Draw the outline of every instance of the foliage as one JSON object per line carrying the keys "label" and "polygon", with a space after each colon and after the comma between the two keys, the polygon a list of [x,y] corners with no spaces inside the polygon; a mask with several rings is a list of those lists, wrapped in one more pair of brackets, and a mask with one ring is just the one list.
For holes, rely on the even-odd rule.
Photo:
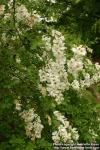
{"label": "foliage", "polygon": [[[92,52],[99,54],[99,34],[100,28],[99,9],[99,2],[96,0],[89,1],[83,0],[30,0],[26,1],[14,0],[1,0],[0,5],[0,48],[0,98],[0,116],[1,120],[0,129],[0,138],[1,142],[0,149],[5,150],[24,150],[34,150],[32,149],[41,150],[49,150],[53,149],[52,143],[53,143],[52,135],[56,139],[55,131],[60,132],[59,127],[63,127],[64,131],[68,130],[69,136],[77,138],[74,142],[70,138],[69,142],[90,143],[96,141],[98,144],[100,141],[100,116],[98,112],[100,105],[96,101],[96,95],[91,92],[91,88],[96,85],[96,83],[100,81],[100,64],[93,64],[91,60],[91,50],[88,46],[96,50]],[[78,66],[74,68],[70,59],[72,58],[80,62],[79,70],[77,72]],[[64,135],[60,134],[60,142],[64,143]],[[54,116],[54,112],[60,114],[61,120]],[[53,89],[54,81],[58,84],[57,89]],[[55,46],[58,46],[60,55],[55,50]],[[95,92],[100,92],[100,86],[97,86],[97,90]],[[60,94],[60,102],[57,103],[57,99]],[[65,122],[71,125],[65,128]],[[77,54],[78,50],[84,53]],[[86,82],[86,73],[89,83]],[[59,75],[60,70],[64,75]],[[82,85],[81,81],[85,81],[84,85]],[[49,70],[50,70],[48,77],[46,76]],[[53,95],[58,92],[57,96]],[[53,75],[52,79],[49,75]],[[55,81],[62,81],[60,83]],[[56,68],[57,64],[59,68]],[[89,74],[91,78],[88,78]],[[51,85],[52,89],[49,89]],[[57,57],[61,56],[61,58]]]}

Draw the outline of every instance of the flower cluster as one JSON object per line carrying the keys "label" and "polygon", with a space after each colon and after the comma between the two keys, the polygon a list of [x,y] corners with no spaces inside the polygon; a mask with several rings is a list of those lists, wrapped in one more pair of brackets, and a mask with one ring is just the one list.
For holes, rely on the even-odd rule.
{"label": "flower cluster", "polygon": [[81,45],[77,47],[73,47],[72,50],[75,56],[76,56],[76,55],[80,57],[81,56],[85,56],[87,53],[86,48]]}
{"label": "flower cluster", "polygon": [[52,139],[54,142],[55,143],[61,143],[59,142],[68,143],[72,143],[78,141],[79,137],[79,136],[78,132],[76,128],[72,128],[70,124],[69,126],[69,120],[68,122],[67,118],[64,117],[59,111],[55,111],[54,114],[58,121],[60,121],[61,125],[59,125],[58,130],[54,131],[52,134]]}
{"label": "flower cluster", "polygon": [[22,106],[21,101],[19,96],[18,99],[15,100],[15,106],[16,110],[20,112],[19,115],[20,115],[23,120],[24,118],[25,125],[26,135],[30,138],[31,138],[32,141],[36,140],[34,139],[37,138],[41,138],[41,134],[42,130],[44,127],[41,123],[40,116],[38,116],[35,112],[34,108],[30,108],[29,110],[23,110],[22,112]]}
{"label": "flower cluster", "polygon": [[[86,57],[87,52],[92,52],[92,50],[91,49],[87,47],[83,47],[82,45],[78,46],[76,46],[71,49],[73,53],[73,57],[71,59],[67,60],[66,59],[65,52],[66,46],[65,48],[64,37],[60,32],[55,30],[52,30],[52,39],[51,37],[43,36],[42,39],[45,43],[45,47],[47,51],[45,53],[47,60],[46,66],[39,70],[40,82],[45,82],[46,84],[46,91],[48,92],[49,96],[54,97],[54,98],[58,105],[59,104],[64,100],[63,93],[65,90],[69,90],[69,87],[73,88],[74,90],[78,91],[90,86],[96,82],[98,82],[100,79],[100,66],[97,62],[95,65]],[[51,58],[48,57],[50,57],[47,53],[50,53],[51,51],[55,59]],[[70,75],[73,76],[73,80],[70,81],[69,78]],[[65,66],[66,62],[68,68],[66,72],[65,67]]]}
{"label": "flower cluster", "polygon": [[76,47],[78,46],[72,47],[72,49],[71,49],[74,54],[72,58],[71,59],[67,61],[68,69],[68,73],[73,74],[74,78],[77,78],[78,77],[78,73],[83,70],[84,64],[83,59],[84,61],[84,57],[85,57],[87,53],[86,48],[81,45],[80,46]]}
{"label": "flower cluster", "polygon": [[74,53],[73,57],[69,60],[67,60],[68,72],[68,74],[71,74],[74,78],[70,85],[73,89],[78,91],[84,88],[88,87],[97,82],[100,81],[100,65],[97,63],[93,64],[91,60],[86,57],[87,52],[93,53],[91,49],[87,47],[84,47],[81,45],[77,47],[73,47],[72,50],[73,54]]}
{"label": "flower cluster", "polygon": [[26,5],[20,5],[22,6],[17,6],[16,11],[16,18],[18,22],[23,21],[29,20],[27,19],[31,16],[30,15],[26,7],[24,6]]}
{"label": "flower cluster", "polygon": [[35,138],[41,138],[41,133],[43,128],[44,128],[42,124],[41,123],[40,116],[39,116],[36,114],[34,109],[32,108],[28,109],[30,110],[24,110],[24,111],[20,113],[21,118],[24,119],[25,123],[26,135],[32,139],[30,140],[35,140]]}
{"label": "flower cluster", "polygon": [[70,61],[69,59],[67,63],[68,67],[68,73],[73,74],[74,77],[76,78],[78,74],[78,72],[82,71],[83,67],[83,63],[81,59],[78,59],[77,57],[73,57],[75,58],[71,58]]}
{"label": "flower cluster", "polygon": [[52,44],[50,43],[51,39],[47,37],[43,37],[43,39],[46,43],[46,48],[49,48],[46,50],[50,51],[50,49],[55,59],[48,59],[48,61],[45,67],[39,70],[40,83],[41,82],[47,82],[46,85],[46,91],[48,92],[49,96],[54,97],[56,102],[58,103],[56,104],[60,104],[63,100],[64,99],[63,96],[63,91],[64,93],[65,89],[69,89],[69,84],[67,78],[67,73],[65,69],[66,58],[64,52],[65,48],[64,43],[64,38],[61,33],[55,30],[52,31],[53,42]]}
{"label": "flower cluster", "polygon": [[17,6],[16,11],[16,15],[15,13],[17,22],[23,21],[25,23],[30,27],[32,27],[35,23],[40,22],[42,18],[41,19],[40,15],[38,15],[36,11],[34,11],[31,13],[29,13],[26,7],[24,6],[26,5],[19,5],[21,6]]}
{"label": "flower cluster", "polygon": [[[71,87],[76,90],[78,91],[91,86],[92,85],[100,81],[100,66],[97,62],[95,65],[93,63],[91,66],[87,67],[88,66],[88,62],[85,67],[86,67],[86,68],[82,70],[83,80],[82,78],[73,80],[72,84],[71,82]],[[92,71],[91,73],[88,72],[91,67]],[[97,65],[97,69],[96,67]]]}
{"label": "flower cluster", "polygon": [[42,36],[42,40],[45,44],[45,47],[47,51],[51,51],[52,44],[51,43],[51,37],[50,37],[44,35]]}
{"label": "flower cluster", "polygon": [[73,83],[72,81],[71,86],[73,89],[78,91],[80,89],[80,85],[79,81],[75,79],[74,81],[73,79]]}
{"label": "flower cluster", "polygon": [[[16,2],[15,10],[14,14],[16,22],[16,24],[17,26],[19,22],[21,22],[25,24],[30,28],[32,28],[32,26],[36,23],[40,22],[42,19],[40,15],[35,11],[37,10],[35,10],[31,12],[29,12],[25,5],[19,3],[17,4]],[[4,14],[4,16],[3,19],[4,17],[4,22],[5,22],[11,18],[13,9],[12,6],[13,8],[13,1],[11,0],[8,2],[8,8],[9,8],[8,12],[5,13],[5,15],[4,12],[5,8],[5,5],[0,5],[0,15],[3,15]]]}
{"label": "flower cluster", "polygon": [[[67,61],[65,52],[67,48],[66,49],[65,43],[65,39],[61,32],[53,29],[49,36],[43,35],[42,39],[45,44],[45,50],[41,58],[37,53],[37,57],[41,59],[41,61],[45,61],[45,66],[41,69],[39,71],[40,82],[38,87],[44,97],[48,94],[50,96],[55,100],[57,104],[61,104],[64,99],[64,94],[65,90],[69,90],[70,87],[77,91],[90,86],[96,82],[100,81],[100,65],[97,63],[93,64],[86,56],[88,52],[92,53],[92,50],[85,46],[79,45],[81,46],[75,46],[70,50],[73,55],[71,59]],[[1,39],[5,45],[4,44],[4,48],[12,48],[11,55],[13,51],[14,58],[16,62],[16,66],[15,75],[19,74],[20,70],[17,70],[17,65],[25,71],[25,75],[23,71],[20,73],[20,77],[25,77],[25,80],[28,75],[32,77],[31,67],[34,65],[30,66],[23,63],[25,58],[20,57],[27,47],[29,42],[30,47],[28,49],[32,50],[31,46],[32,42],[30,38],[27,44],[27,39],[29,35],[28,33],[24,35],[25,31],[32,29],[33,25],[43,20],[43,22],[50,22],[57,21],[56,15],[52,12],[52,16],[46,15],[50,17],[49,18],[44,15],[42,17],[38,14],[36,10],[27,10],[28,6],[23,4],[18,1],[14,3],[14,0],[10,0],[7,4],[8,6],[4,5],[0,5],[0,16],[3,20],[6,25],[2,31]],[[18,112],[20,117],[24,120],[25,126],[26,135],[33,141],[38,138],[41,138],[41,134],[44,127],[41,122],[40,116],[35,112],[34,108],[30,108],[26,110],[21,102],[20,96],[15,101],[15,107]],[[52,140],[56,143],[73,143],[78,141],[79,135],[77,129],[72,127],[66,117],[58,111],[54,111],[54,117],[57,123],[56,126],[57,127],[52,133]],[[11,72],[11,81],[18,81],[14,85],[19,82],[20,83],[20,79],[19,76],[12,76]],[[95,140],[97,136],[94,130],[89,129],[90,134]],[[55,0],[46,0],[48,5],[50,3],[51,6],[58,2]],[[51,126],[53,121],[49,115],[45,115],[48,120],[48,124]],[[30,64],[33,57],[29,50],[28,56],[29,60],[29,64]],[[40,30],[40,25],[39,28],[36,28],[38,32],[41,36],[43,30]],[[34,83],[32,87],[37,89],[36,85],[34,80]],[[23,43],[24,37],[26,39],[25,46]],[[8,28],[9,24],[11,27],[3,32],[4,29]],[[29,95],[31,96],[30,102],[32,102],[33,95]],[[55,104],[52,104],[52,108],[56,106]],[[31,81],[31,79],[33,84],[33,78],[28,79]],[[70,6],[66,9],[70,11]],[[15,51],[15,49],[19,49],[20,46],[20,50]],[[37,9],[39,12],[39,7],[37,6]],[[20,36],[18,35],[22,35],[22,39]],[[25,90],[27,92],[27,86]],[[23,91],[21,94],[24,95]],[[11,30],[12,26],[14,28]],[[28,2],[32,2],[31,0]],[[8,25],[5,23],[9,23]],[[51,29],[47,27],[47,25],[46,28]],[[34,29],[32,32],[34,33]],[[39,96],[37,92],[37,96]],[[27,66],[28,68],[29,67],[29,72]],[[10,58],[13,59],[13,57]],[[50,107],[51,110],[51,104]],[[13,25],[14,22],[14,27]]]}

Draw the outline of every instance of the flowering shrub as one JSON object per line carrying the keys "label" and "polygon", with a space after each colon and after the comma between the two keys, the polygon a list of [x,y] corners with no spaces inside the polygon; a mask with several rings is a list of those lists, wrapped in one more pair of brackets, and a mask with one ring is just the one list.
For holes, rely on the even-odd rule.
{"label": "flowering shrub", "polygon": [[[1,34],[0,38],[1,40],[0,44],[1,48],[1,90],[2,95],[1,98],[1,116],[2,123],[0,127],[1,129],[1,149],[23,149],[27,150],[38,149],[52,149],[52,143],[75,143],[100,142],[100,116],[98,112],[99,103],[97,106],[95,95],[91,91],[91,87],[100,82],[100,67],[99,63],[93,63],[90,58],[92,51],[87,45],[76,42],[72,45],[66,36],[67,32],[64,32],[62,28],[54,26],[55,23],[59,22],[59,19],[63,12],[58,8],[55,13],[54,6],[61,4],[54,0],[38,0],[20,1],[11,0],[6,3],[6,0],[0,4],[0,10],[1,28],[0,32]],[[44,4],[43,9],[41,6],[42,2]],[[45,12],[47,5],[49,9]],[[65,11],[71,10],[69,8]]]}
{"label": "flowering shrub", "polygon": [[52,138],[54,142],[59,144],[60,142],[71,143],[72,143],[78,140],[79,136],[77,130],[76,132],[76,128],[72,128],[69,124],[69,120],[68,122],[67,119],[57,111],[55,111],[54,114],[57,118],[57,120],[61,122],[63,125],[60,125],[58,128],[58,132],[56,131],[55,130],[52,134]]}

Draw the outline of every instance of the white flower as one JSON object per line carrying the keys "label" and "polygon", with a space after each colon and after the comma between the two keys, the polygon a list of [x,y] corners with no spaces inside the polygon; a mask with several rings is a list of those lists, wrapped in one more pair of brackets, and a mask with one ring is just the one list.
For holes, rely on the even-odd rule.
{"label": "white flower", "polygon": [[[67,136],[69,142],[72,138],[71,135],[72,137],[71,133],[68,133]],[[71,143],[70,141],[69,143]]]}
{"label": "white flower", "polygon": [[85,81],[84,80],[80,80],[80,86],[82,90],[85,86]]}
{"label": "white flower", "polygon": [[90,75],[91,74],[87,73],[85,75],[84,83],[85,81],[85,86],[89,87],[91,84],[91,80]]}
{"label": "white flower", "polygon": [[29,122],[33,121],[34,117],[35,117],[34,110],[32,107],[30,110],[29,108],[29,111],[26,110],[20,113],[21,117],[24,119],[26,123]]}
{"label": "white flower", "polygon": [[20,111],[21,109],[21,107],[22,105],[20,100],[15,100],[16,110]]}
{"label": "white flower", "polygon": [[48,93],[49,96],[54,97],[54,98],[57,103],[57,104],[61,104],[64,99],[63,96],[63,91],[64,93],[65,89],[69,89],[69,83],[67,77],[67,73],[65,69],[66,58],[64,52],[65,48],[64,43],[64,38],[60,32],[55,30],[52,30],[52,37],[54,37],[52,44],[51,43],[51,39],[50,37],[42,36],[42,40],[46,43],[46,48],[47,50],[51,50],[51,51],[53,54],[55,58],[55,62],[53,59],[48,59],[48,62],[45,67],[39,70],[40,83],[41,82],[46,82],[44,81],[48,82],[46,84],[46,89]]}
{"label": "white flower", "polygon": [[51,49],[51,38],[43,35],[42,38],[42,39],[45,43],[45,47],[47,51],[50,51]]}
{"label": "white flower", "polygon": [[31,122],[29,122],[25,128],[28,132],[29,129],[30,132],[33,128],[33,123]]}
{"label": "white flower", "polygon": [[58,118],[56,119],[59,120],[65,127],[66,128],[70,127],[69,126],[69,121],[67,121],[67,117],[66,119],[59,111],[54,111],[54,115]]}
{"label": "white flower", "polygon": [[41,132],[44,127],[43,126],[41,123],[40,117],[37,117],[39,118],[35,121],[33,126],[36,139],[37,138],[41,138]]}
{"label": "white flower", "polygon": [[85,59],[86,61],[86,65],[88,66],[92,66],[93,64],[91,60],[87,58]]}
{"label": "white flower", "polygon": [[80,85],[78,80],[74,80],[71,84],[72,88],[75,90],[79,90],[80,86]]}
{"label": "white flower", "polygon": [[81,45],[78,47],[73,47],[72,50],[73,51],[75,55],[81,56],[85,56],[87,54],[86,49],[86,48]]}
{"label": "white flower", "polygon": [[100,66],[99,63],[95,63],[95,66],[97,70],[100,70]]}
{"label": "white flower", "polygon": [[40,22],[44,19],[35,11],[33,11],[32,14],[34,22],[35,23]]}
{"label": "white flower", "polygon": [[65,143],[67,142],[69,137],[67,136],[69,136],[67,131],[65,127],[61,125],[58,127],[58,132],[60,137],[62,138]]}
{"label": "white flower", "polygon": [[71,130],[72,136],[75,141],[77,141],[79,138],[78,132],[76,128],[72,128]]}
{"label": "white flower", "polygon": [[91,53],[93,52],[93,49],[89,48],[90,47],[87,47],[87,51]]}
{"label": "white flower", "polygon": [[83,63],[81,59],[74,58],[70,58],[72,59],[68,60],[67,64],[68,66],[68,72],[72,74],[73,74],[74,77],[77,73],[78,74],[79,71],[82,71],[83,67]]}
{"label": "white flower", "polygon": [[93,82],[98,82],[100,79],[100,71],[99,74],[97,73],[94,74],[92,78]]}
{"label": "white flower", "polygon": [[39,89],[44,97],[46,96],[46,88],[41,85],[43,84],[39,84]]}
{"label": "white flower", "polygon": [[26,9],[25,5],[20,5],[22,6],[17,6],[16,11],[16,18],[18,22],[22,21],[26,21],[30,16],[30,14],[28,12],[27,7]]}
{"label": "white flower", "polygon": [[56,37],[57,36],[61,37],[60,36],[62,35],[61,32],[60,32],[56,30],[52,30],[52,36]]}
{"label": "white flower", "polygon": [[20,116],[24,119],[25,123],[26,135],[30,137],[32,139],[30,140],[35,140],[35,138],[41,138],[41,134],[42,130],[44,127],[41,123],[40,116],[39,116],[35,113],[34,108],[30,108],[29,110],[25,110],[19,114],[21,115]]}
{"label": "white flower", "polygon": [[57,143],[56,144],[60,142],[60,137],[58,132],[57,131],[53,131],[55,132],[52,132],[52,140],[55,142],[53,143]]}
{"label": "white flower", "polygon": [[55,143],[59,143],[59,141],[63,140],[64,143],[73,143],[73,141],[77,141],[79,137],[78,132],[76,129],[77,128],[72,128],[70,124],[69,126],[69,121],[67,121],[67,117],[66,119],[59,111],[54,111],[53,113],[56,117],[59,122],[60,120],[61,125],[59,125],[57,130],[53,132],[52,137],[52,138]]}
{"label": "white flower", "polygon": [[66,128],[70,127],[69,126],[69,121],[64,121],[64,123],[63,123]]}

